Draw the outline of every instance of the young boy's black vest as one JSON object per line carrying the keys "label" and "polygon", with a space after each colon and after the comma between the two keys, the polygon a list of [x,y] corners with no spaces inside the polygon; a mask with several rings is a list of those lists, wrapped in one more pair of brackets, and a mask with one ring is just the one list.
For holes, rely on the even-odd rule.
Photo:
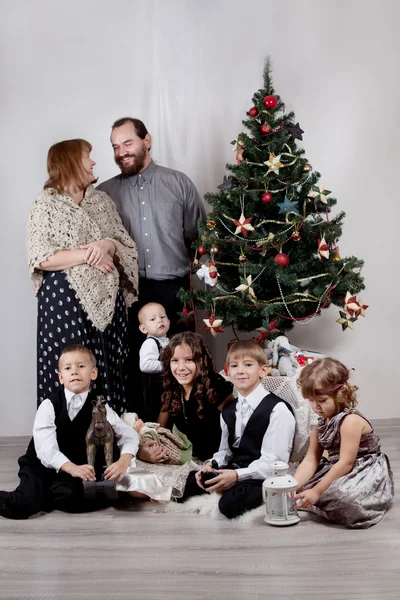
{"label": "young boy's black vest", "polygon": [[[86,445],[86,434],[92,419],[92,400],[96,400],[97,394],[95,391],[90,391],[84,404],[72,422],[68,416],[67,403],[63,387],[58,392],[51,397],[50,400],[54,407],[56,431],[57,442],[60,450],[70,461],[78,465],[87,464]],[[32,437],[28,447],[26,455],[33,461],[38,461]],[[104,456],[100,448],[98,452],[100,461],[104,463]],[[118,455],[114,444],[114,461],[118,459]],[[98,467],[96,462],[96,472]]]}
{"label": "young boy's black vest", "polygon": [[230,465],[235,464],[239,468],[245,468],[252,462],[260,458],[263,439],[269,425],[271,413],[278,403],[283,402],[293,415],[293,410],[289,404],[274,394],[270,392],[259,404],[251,416],[245,428],[238,447],[233,446],[235,439],[236,412],[237,400],[231,403],[222,410],[222,416],[228,428],[229,435],[228,440],[229,446],[233,456],[230,461]]}

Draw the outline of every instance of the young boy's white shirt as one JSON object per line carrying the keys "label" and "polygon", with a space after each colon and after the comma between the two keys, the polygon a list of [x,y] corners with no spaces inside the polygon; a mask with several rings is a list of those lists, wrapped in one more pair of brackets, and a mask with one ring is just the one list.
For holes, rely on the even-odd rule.
{"label": "young boy's white shirt", "polygon": [[[271,475],[272,463],[278,460],[288,462],[292,448],[296,423],[294,416],[284,403],[280,402],[274,408],[271,413],[269,425],[264,435],[261,448],[261,454],[260,458],[250,463],[248,467],[236,469],[239,482],[248,479],[264,479]],[[241,402],[244,397],[239,393],[236,407],[235,440],[234,444],[235,448],[240,444],[242,427],[246,426],[251,416],[263,399],[269,394],[260,383],[245,399],[251,408],[243,419],[240,410]],[[221,440],[219,449],[212,458],[218,463],[220,469],[225,467],[233,456],[229,444],[229,434],[228,427],[221,413],[220,419],[221,427]]]}
{"label": "young boy's white shirt", "polygon": [[156,341],[152,338],[156,337],[162,348],[166,347],[169,342],[169,337],[148,336],[141,346],[139,353],[140,367],[140,371],[148,374],[157,373],[161,373],[163,370],[163,365],[160,359],[160,353]]}
{"label": "young boy's white shirt", "polygon": [[[52,403],[49,399],[45,399],[39,406],[35,418],[33,428],[33,436],[36,453],[38,458],[44,467],[54,469],[58,472],[64,463],[69,462],[69,458],[64,455],[60,450],[57,442],[54,407]],[[110,424],[114,432],[115,439],[121,454],[129,454],[136,455],[139,447],[139,437],[135,430],[124,423],[116,413],[106,403],[107,420]],[[76,406],[76,416],[86,401],[89,391],[79,394],[81,401],[81,405]],[[77,395],[64,387],[67,406],[68,409],[72,399]]]}

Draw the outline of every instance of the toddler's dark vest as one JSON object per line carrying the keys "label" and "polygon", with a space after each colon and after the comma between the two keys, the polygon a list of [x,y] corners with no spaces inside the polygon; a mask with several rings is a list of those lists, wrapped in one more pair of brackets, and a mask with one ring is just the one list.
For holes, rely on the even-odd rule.
{"label": "toddler's dark vest", "polygon": [[228,428],[229,435],[228,440],[229,446],[233,456],[230,461],[230,465],[234,464],[241,468],[245,468],[252,462],[260,458],[263,439],[269,425],[271,413],[278,403],[283,402],[293,415],[293,410],[289,404],[274,394],[270,392],[259,404],[252,414],[245,428],[238,447],[234,447],[235,437],[236,413],[237,400],[231,403],[222,410],[222,416]]}
{"label": "toddler's dark vest", "polygon": [[[159,415],[161,408],[161,399],[163,391],[163,379],[161,373],[142,373],[144,404],[146,413],[145,415],[145,419],[152,422],[156,421]],[[157,346],[160,358],[163,348],[157,337],[151,336],[147,336],[147,339],[153,339]]]}

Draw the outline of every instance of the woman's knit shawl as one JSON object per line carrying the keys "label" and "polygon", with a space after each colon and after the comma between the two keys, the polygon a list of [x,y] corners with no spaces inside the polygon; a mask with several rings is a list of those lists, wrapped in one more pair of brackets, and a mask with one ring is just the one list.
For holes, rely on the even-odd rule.
{"label": "woman's knit shawl", "polygon": [[77,250],[82,245],[103,239],[110,239],[116,245],[116,267],[112,273],[103,273],[94,266],[84,264],[65,269],[66,276],[88,316],[96,328],[102,331],[112,322],[118,288],[122,288],[126,307],[129,308],[138,298],[138,273],[136,245],[124,228],[114,203],[108,195],[89,186],[80,205],[76,204],[68,194],[58,194],[54,189],[44,189],[34,202],[29,216],[27,235],[27,247],[29,267],[34,290],[37,295],[43,281],[43,272],[39,265],[59,250]]}

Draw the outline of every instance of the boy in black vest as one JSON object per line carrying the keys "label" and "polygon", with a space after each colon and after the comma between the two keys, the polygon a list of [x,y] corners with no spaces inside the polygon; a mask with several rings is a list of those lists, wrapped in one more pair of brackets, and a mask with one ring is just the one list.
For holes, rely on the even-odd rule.
{"label": "boy in black vest", "polygon": [[[91,382],[97,378],[96,359],[89,348],[79,345],[70,345],[63,350],[59,359],[59,379],[62,386],[57,394],[41,403],[36,414],[33,429],[33,437],[28,446],[26,454],[18,459],[20,484],[13,492],[0,491],[0,516],[16,519],[24,519],[42,510],[49,511],[55,509],[71,512],[78,512],[89,510],[93,507],[86,504],[84,497],[83,481],[92,481],[96,480],[94,467],[87,464],[85,436],[92,419],[92,400],[97,397],[90,389]],[[138,448],[139,440],[136,432],[125,424],[107,404],[107,419],[112,426],[121,456],[105,470],[103,478],[120,482],[124,476],[130,463]]]}
{"label": "boy in black vest", "polygon": [[[228,374],[238,393],[238,399],[223,408],[221,415],[221,440],[219,449],[210,461],[206,461],[201,471],[190,474],[183,498],[206,492],[220,492],[219,511],[228,518],[234,518],[262,504],[262,484],[264,479],[270,475],[270,465],[277,460],[288,462],[291,451],[295,429],[295,421],[292,410],[288,404],[274,394],[267,392],[260,382],[261,378],[268,374],[265,352],[255,341],[238,341],[230,347],[227,357]],[[203,473],[217,472],[216,476],[205,481]]]}
{"label": "boy in black vest", "polygon": [[163,365],[160,359],[161,351],[169,342],[168,334],[170,323],[165,310],[163,306],[155,302],[151,302],[144,305],[138,312],[139,330],[147,336],[140,349],[139,355],[140,371],[142,372],[144,405],[145,411],[144,420],[149,421],[156,421],[159,415],[161,407],[161,396],[163,391],[161,374],[163,370]]}

